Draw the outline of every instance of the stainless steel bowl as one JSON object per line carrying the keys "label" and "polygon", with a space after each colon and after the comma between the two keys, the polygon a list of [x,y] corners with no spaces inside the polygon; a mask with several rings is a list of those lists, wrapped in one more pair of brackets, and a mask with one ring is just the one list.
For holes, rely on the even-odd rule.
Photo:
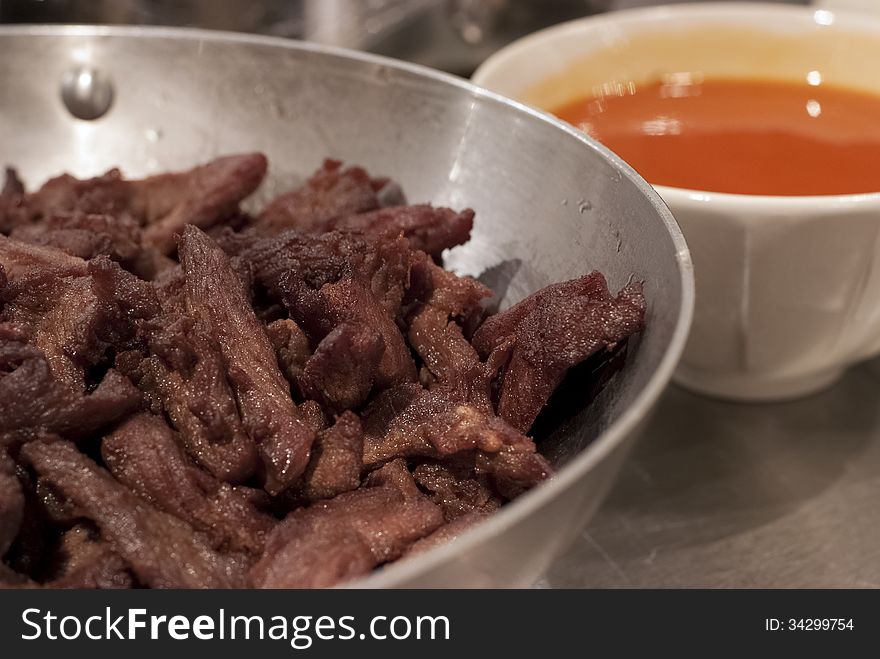
{"label": "stainless steel bowl", "polygon": [[459,539],[424,555],[386,567],[356,584],[371,587],[528,586],[584,527],[596,509],[679,358],[691,320],[694,290],[690,256],[675,221],[651,187],[610,151],[553,118],[483,90],[457,78],[378,57],[276,39],[191,30],[90,27],[0,27],[0,142],[3,160],[16,164],[31,186],[63,171],[87,177],[117,165],[133,176],[192,165],[223,153],[261,149],[271,160],[270,176],[261,193],[264,198],[301,180],[328,155],[361,164],[401,182],[410,199],[476,209],[477,221],[472,242],[449,253],[447,263],[462,273],[481,275],[504,288],[502,305],[509,305],[544,285],[600,268],[616,290],[634,277],[646,281],[647,330],[630,345],[626,366],[589,408],[568,421],[546,444],[559,472],[554,479],[529,492]]}

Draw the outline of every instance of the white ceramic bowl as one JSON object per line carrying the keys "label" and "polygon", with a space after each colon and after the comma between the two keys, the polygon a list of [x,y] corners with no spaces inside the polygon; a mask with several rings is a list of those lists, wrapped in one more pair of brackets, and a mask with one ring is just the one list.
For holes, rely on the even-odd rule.
{"label": "white ceramic bowl", "polygon": [[[690,339],[676,377],[679,382],[695,390],[727,398],[757,400],[789,398],[810,393],[833,383],[848,366],[880,351],[880,193],[794,197],[724,194],[656,186],[681,226],[692,253],[697,283],[697,305]],[[702,72],[706,77],[755,78],[828,83],[880,93],[880,17],[783,5],[727,3],[671,6],[618,12],[566,23],[525,37],[495,54],[473,75],[476,83],[548,111],[588,94],[599,85],[611,82],[644,82],[677,72]]]}

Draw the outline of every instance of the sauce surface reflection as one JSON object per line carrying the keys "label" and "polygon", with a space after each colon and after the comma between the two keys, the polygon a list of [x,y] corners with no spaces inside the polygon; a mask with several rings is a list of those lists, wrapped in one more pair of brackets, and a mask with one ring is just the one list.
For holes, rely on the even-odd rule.
{"label": "sauce surface reflection", "polygon": [[809,71],[803,83],[751,80],[702,79],[699,74],[675,73],[653,83],[612,82],[595,89],[593,94],[556,109],[555,114],[592,135],[617,153],[653,184],[707,191],[749,194],[788,195],[850,194],[880,191],[880,96],[824,84],[820,71]]}

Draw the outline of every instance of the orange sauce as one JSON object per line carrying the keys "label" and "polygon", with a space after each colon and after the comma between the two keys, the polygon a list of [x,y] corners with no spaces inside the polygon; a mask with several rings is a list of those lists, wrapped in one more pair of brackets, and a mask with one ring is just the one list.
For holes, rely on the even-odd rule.
{"label": "orange sauce", "polygon": [[704,80],[688,74],[676,74],[663,81],[640,85],[626,84],[604,85],[604,95],[586,97],[556,109],[555,114],[592,135],[618,154],[653,184],[716,192],[770,195],[811,195],[880,192],[880,96],[818,83],[818,74],[804,84],[753,80]]}

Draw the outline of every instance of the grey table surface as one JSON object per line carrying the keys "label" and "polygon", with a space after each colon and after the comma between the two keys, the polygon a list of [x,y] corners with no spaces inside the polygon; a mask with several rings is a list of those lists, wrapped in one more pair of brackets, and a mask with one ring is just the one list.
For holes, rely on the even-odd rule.
{"label": "grey table surface", "polygon": [[815,587],[880,588],[880,360],[853,367],[835,387],[808,398],[786,403],[746,405],[701,398],[673,385],[665,393],[650,424],[621,473],[603,507],[569,551],[555,563],[538,587]]}

